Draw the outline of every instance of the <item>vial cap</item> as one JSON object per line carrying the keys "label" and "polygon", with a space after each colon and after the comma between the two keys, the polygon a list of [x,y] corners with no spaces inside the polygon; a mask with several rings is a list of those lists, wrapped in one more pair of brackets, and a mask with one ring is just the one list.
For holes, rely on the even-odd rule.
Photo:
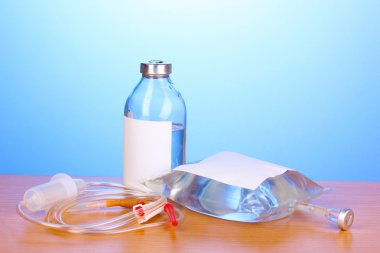
{"label": "vial cap", "polygon": [[351,226],[353,224],[354,218],[354,214],[353,210],[346,208],[341,210],[338,216],[337,223],[339,228],[340,228],[343,230],[348,230]]}
{"label": "vial cap", "polygon": [[172,68],[171,64],[160,60],[152,60],[145,63],[141,63],[140,67],[140,71],[144,77],[153,77],[151,78],[158,77],[165,77],[169,76],[172,70]]}

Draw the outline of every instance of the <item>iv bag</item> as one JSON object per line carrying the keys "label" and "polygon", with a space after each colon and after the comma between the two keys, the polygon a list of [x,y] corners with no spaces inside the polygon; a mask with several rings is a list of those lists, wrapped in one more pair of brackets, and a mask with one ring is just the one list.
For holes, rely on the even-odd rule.
{"label": "iv bag", "polygon": [[307,202],[324,192],[324,188],[306,177],[297,171],[281,166],[232,152],[221,152],[198,163],[182,165],[176,168],[170,173],[145,182],[146,186],[162,192],[170,199],[194,211],[219,218],[236,221],[247,222],[260,222],[273,220],[285,217],[292,213],[299,202]]}

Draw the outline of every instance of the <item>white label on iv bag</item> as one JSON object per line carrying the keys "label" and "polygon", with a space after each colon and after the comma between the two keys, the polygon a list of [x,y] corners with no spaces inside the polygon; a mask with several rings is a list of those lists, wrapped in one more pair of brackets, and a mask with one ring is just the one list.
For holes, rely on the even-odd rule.
{"label": "white label on iv bag", "polygon": [[248,189],[256,189],[266,179],[280,175],[291,169],[275,164],[250,157],[237,153],[225,151],[205,159],[198,163],[182,165],[175,168],[175,170],[187,172],[204,177],[219,181],[226,184],[240,187]]}
{"label": "white label on iv bag", "polygon": [[170,172],[171,168],[172,122],[170,121],[155,121],[137,120],[124,116],[124,145],[123,156],[124,160],[123,169],[123,183],[128,186],[136,187],[140,187],[142,183],[149,179],[162,175],[162,174]]}

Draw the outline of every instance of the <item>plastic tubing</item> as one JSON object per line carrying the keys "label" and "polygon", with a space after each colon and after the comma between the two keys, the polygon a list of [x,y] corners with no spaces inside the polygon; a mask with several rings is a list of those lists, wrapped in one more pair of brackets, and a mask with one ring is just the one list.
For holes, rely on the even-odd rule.
{"label": "plastic tubing", "polygon": [[[26,210],[25,205],[22,200],[17,206],[17,211],[21,217],[33,223],[56,230],[79,234],[111,234],[127,232],[145,228],[168,224],[166,220],[157,221],[152,223],[144,223],[149,219],[161,213],[169,207],[177,216],[168,213],[173,225],[177,224],[176,222],[183,219],[183,214],[179,209],[171,207],[164,195],[152,193],[147,193],[131,189],[119,184],[114,183],[96,182],[87,182],[85,188],[81,191],[77,197],[67,199],[56,204],[46,211],[45,218],[37,217],[30,212]],[[128,200],[132,203],[141,202],[139,213],[134,210],[115,217],[96,222],[81,224],[70,224],[64,221],[63,215],[75,212],[84,212],[109,207],[108,203],[117,200],[115,202]]]}

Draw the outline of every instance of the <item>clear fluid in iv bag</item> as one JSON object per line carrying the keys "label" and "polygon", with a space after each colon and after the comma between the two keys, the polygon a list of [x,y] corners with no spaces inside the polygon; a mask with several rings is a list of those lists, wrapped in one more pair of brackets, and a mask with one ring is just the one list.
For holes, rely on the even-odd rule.
{"label": "clear fluid in iv bag", "polygon": [[183,125],[181,124],[173,124],[172,127],[172,140],[171,161],[171,169],[173,169],[178,166],[183,164],[185,160],[185,156],[184,158],[185,152],[185,129]]}

